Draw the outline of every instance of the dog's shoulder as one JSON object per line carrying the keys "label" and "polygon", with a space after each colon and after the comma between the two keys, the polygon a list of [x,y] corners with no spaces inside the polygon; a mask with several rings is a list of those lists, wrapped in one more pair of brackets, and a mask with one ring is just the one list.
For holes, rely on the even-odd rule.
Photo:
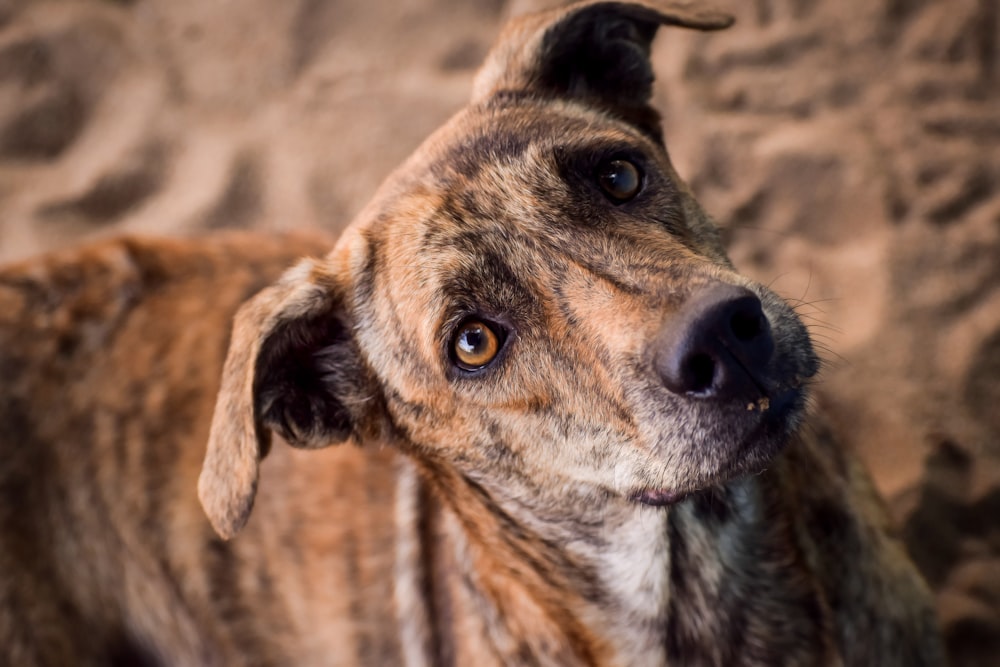
{"label": "dog's shoulder", "polygon": [[302,256],[321,254],[333,245],[333,239],[321,233],[268,234],[236,232],[191,239],[120,237],[65,251],[55,252],[0,267],[0,375],[9,391],[13,382],[42,367],[51,369],[79,359],[106,354],[130,319],[143,316],[157,322],[156,328],[167,336],[172,329],[198,324],[192,318],[220,310],[230,314],[245,300],[278,277],[281,272]]}
{"label": "dog's shoulder", "polygon": [[26,442],[53,442],[52,453],[63,450],[68,461],[88,450],[107,450],[143,436],[125,433],[129,424],[144,423],[145,437],[175,433],[169,420],[180,419],[190,429],[206,428],[234,313],[245,300],[274,280],[301,256],[323,254],[333,242],[322,234],[265,234],[229,233],[194,239],[157,239],[125,237],[99,242],[74,250],[56,252],[0,268],[0,452],[26,454]]}

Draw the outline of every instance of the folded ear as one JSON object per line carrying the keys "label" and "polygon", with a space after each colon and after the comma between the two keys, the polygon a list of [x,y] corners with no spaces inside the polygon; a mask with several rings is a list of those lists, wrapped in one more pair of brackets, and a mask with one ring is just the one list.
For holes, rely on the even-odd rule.
{"label": "folded ear", "polygon": [[477,75],[473,93],[473,102],[485,102],[497,94],[524,93],[572,99],[590,104],[632,123],[660,140],[659,116],[649,105],[654,77],[649,57],[651,43],[660,25],[670,25],[701,30],[717,30],[731,26],[732,16],[702,7],[699,2],[678,3],[643,0],[616,2],[586,0],[561,8],[524,16],[508,24]]}
{"label": "folded ear", "polygon": [[223,538],[231,538],[242,528],[250,514],[256,490],[259,462],[269,449],[271,431],[275,431],[295,447],[315,448],[337,443],[371,427],[375,383],[356,346],[342,290],[336,278],[325,272],[319,263],[307,259],[286,273],[278,283],[264,290],[241,307],[237,314],[211,428],[206,456],[198,486],[199,498],[211,523]]}

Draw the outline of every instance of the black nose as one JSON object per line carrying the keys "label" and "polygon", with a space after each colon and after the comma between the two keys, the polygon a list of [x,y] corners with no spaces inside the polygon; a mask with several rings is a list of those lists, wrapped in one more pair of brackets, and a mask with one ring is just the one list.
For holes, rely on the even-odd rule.
{"label": "black nose", "polygon": [[656,366],[666,387],[674,393],[700,398],[733,399],[746,397],[751,400],[761,395],[768,362],[774,353],[774,342],[770,326],[759,298],[749,290],[741,287],[719,283],[693,294],[674,317],[669,320],[657,343]]}

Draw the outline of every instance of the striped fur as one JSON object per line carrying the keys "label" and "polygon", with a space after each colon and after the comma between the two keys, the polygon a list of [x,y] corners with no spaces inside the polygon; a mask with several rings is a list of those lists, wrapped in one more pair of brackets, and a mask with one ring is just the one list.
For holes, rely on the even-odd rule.
{"label": "striped fur", "polygon": [[[778,296],[733,271],[715,229],[671,166],[650,98],[649,43],[661,23],[710,30],[728,26],[727,17],[691,5],[586,1],[517,20],[506,29],[476,80],[473,101],[424,144],[387,182],[325,257],[293,261],[332,246],[324,237],[223,235],[192,241],[115,240],[0,270],[0,663],[14,665],[765,665],[934,665],[942,659],[928,594],[891,531],[864,472],[833,441],[818,415],[806,415],[806,391],[818,365],[804,327]],[[705,289],[721,285],[745,287],[762,301],[775,346],[759,400],[704,400],[668,391],[654,361],[664,336]],[[456,327],[471,315],[502,325],[508,334],[493,365],[471,374],[456,367],[449,349]],[[609,201],[595,182],[595,170],[610,159],[628,160],[642,170],[642,191],[626,202]],[[638,501],[668,497],[661,508]]]}

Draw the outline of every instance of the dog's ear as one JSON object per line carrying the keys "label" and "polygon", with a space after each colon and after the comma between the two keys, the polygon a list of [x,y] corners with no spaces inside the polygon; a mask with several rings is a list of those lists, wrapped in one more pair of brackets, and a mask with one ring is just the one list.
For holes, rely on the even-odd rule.
{"label": "dog's ear", "polygon": [[651,43],[660,24],[703,30],[718,30],[730,26],[734,19],[729,15],[705,8],[696,3],[676,3],[653,0],[622,2],[586,0],[565,7],[520,17],[506,26],[476,77],[473,93],[473,102],[485,102],[497,95],[524,93],[577,100],[592,105],[634,124],[660,140],[659,116],[649,105],[654,77],[649,57]]}
{"label": "dog's ear", "polygon": [[248,520],[256,491],[259,461],[269,450],[271,431],[275,431],[295,447],[318,448],[343,441],[371,427],[374,384],[357,348],[340,284],[320,263],[305,259],[274,285],[266,289],[242,306],[237,314],[211,428],[206,455],[198,486],[199,499],[214,528],[223,538],[232,538]]}

